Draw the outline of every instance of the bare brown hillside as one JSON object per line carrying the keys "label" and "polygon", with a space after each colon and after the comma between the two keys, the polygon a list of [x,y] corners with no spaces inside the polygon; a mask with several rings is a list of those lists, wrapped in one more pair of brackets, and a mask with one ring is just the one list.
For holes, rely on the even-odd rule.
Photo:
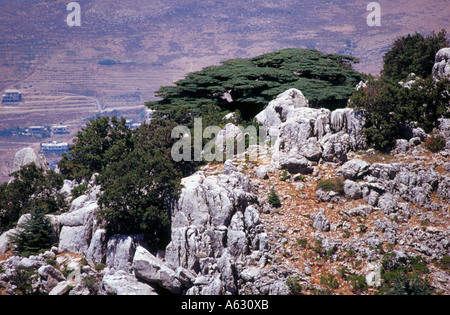
{"label": "bare brown hillside", "polygon": [[[27,126],[38,123],[50,125],[77,121],[73,126],[78,129],[86,122],[79,118],[93,116],[101,107],[108,110],[134,108],[154,98],[154,91],[183,77],[187,73],[232,58],[249,57],[288,47],[317,49],[324,52],[347,54],[360,58],[361,63],[355,66],[360,71],[376,74],[380,71],[383,53],[387,51],[395,38],[417,31],[423,33],[450,28],[450,7],[447,0],[379,1],[382,9],[382,26],[370,28],[366,22],[368,1],[356,0],[334,2],[326,0],[306,1],[285,0],[281,1],[265,0],[259,1],[139,0],[80,0],[82,23],[80,27],[69,27],[66,22],[68,1],[37,1],[8,0],[0,2],[0,91],[14,87],[24,91],[24,102],[15,108],[0,107],[0,129]],[[9,152],[0,156],[0,178],[7,176],[7,169],[1,168],[6,163],[5,158],[24,146],[8,144]]]}

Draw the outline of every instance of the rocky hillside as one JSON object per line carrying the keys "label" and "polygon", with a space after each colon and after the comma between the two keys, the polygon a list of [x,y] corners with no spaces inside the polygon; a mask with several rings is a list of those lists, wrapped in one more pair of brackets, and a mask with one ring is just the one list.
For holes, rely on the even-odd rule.
{"label": "rocky hillside", "polygon": [[[14,255],[10,236],[20,232],[31,216],[27,214],[21,217],[16,228],[0,235],[0,293],[7,294],[92,295],[97,294],[140,295],[174,294],[198,295],[380,294],[450,294],[450,119],[441,119],[437,131],[444,143],[436,152],[429,151],[432,137],[419,128],[410,127],[390,154],[382,154],[368,147],[363,129],[366,118],[364,112],[348,108],[335,110],[311,108],[300,90],[290,89],[268,104],[255,118],[267,130],[268,142],[250,146],[246,153],[258,153],[258,161],[231,159],[223,163],[209,163],[181,181],[182,189],[171,210],[171,240],[164,250],[152,251],[141,235],[109,235],[98,216],[101,188],[95,184],[96,174],[81,187],[76,181],[66,180],[60,192],[71,206],[68,212],[46,216],[51,225],[54,247],[41,254],[25,258]],[[436,78],[448,75],[448,53],[445,49],[438,53],[434,74]],[[236,126],[228,124],[221,135],[235,137]],[[26,149],[16,163],[24,165],[28,160]]]}
{"label": "rocky hillside", "polygon": [[[195,295],[240,294],[318,294],[322,293],[373,294],[383,288],[385,272],[399,269],[420,272],[420,279],[427,278],[435,293],[450,294],[450,277],[448,273],[448,259],[450,247],[449,217],[450,165],[448,158],[450,149],[431,154],[422,143],[428,137],[419,129],[412,130],[413,138],[398,141],[397,150],[391,155],[383,155],[365,147],[361,131],[362,116],[352,110],[331,111],[309,108],[300,91],[290,90],[277,97],[258,117],[271,133],[279,133],[280,150],[259,155],[258,162],[234,162],[230,159],[223,164],[207,165],[182,181],[183,189],[172,215],[171,241],[165,251],[150,252],[140,235],[108,235],[97,219],[99,187],[91,179],[87,193],[71,201],[70,212],[48,216],[53,226],[55,247],[45,253],[27,258],[14,256],[10,250],[8,237],[14,229],[0,236],[0,286],[3,294],[31,293],[60,294],[157,294],[166,293]],[[281,207],[275,208],[268,203],[268,194],[273,187],[281,199]],[[449,141],[450,121],[442,119],[440,132]],[[69,201],[75,183],[67,180],[62,191]],[[21,218],[19,225],[29,219],[26,215]]]}

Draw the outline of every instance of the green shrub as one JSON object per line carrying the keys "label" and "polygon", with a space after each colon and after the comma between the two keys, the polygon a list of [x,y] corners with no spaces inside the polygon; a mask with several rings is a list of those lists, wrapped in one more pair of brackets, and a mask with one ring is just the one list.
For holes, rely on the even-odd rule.
{"label": "green shrub", "polygon": [[425,140],[425,147],[430,151],[434,153],[438,152],[444,149],[446,144],[445,139],[440,135],[432,135],[431,137]]}
{"label": "green shrub", "polygon": [[268,202],[272,207],[276,208],[280,208],[282,205],[278,195],[275,190],[276,189],[272,188],[268,196]]}
{"label": "green shrub", "polygon": [[307,247],[307,242],[309,241],[305,238],[299,238],[298,240],[297,238],[297,243],[300,247],[305,248]]}
{"label": "green shrub", "polygon": [[286,281],[286,285],[288,286],[291,291],[292,294],[295,295],[301,295],[303,289],[299,282],[299,278],[297,277],[291,278],[293,277],[289,277]]}
{"label": "green shrub", "polygon": [[437,263],[437,266],[442,269],[447,271],[450,270],[450,256],[448,255],[447,255],[443,257],[442,260]]}
{"label": "green shrub", "polygon": [[44,215],[41,209],[36,209],[31,215],[30,219],[23,224],[19,226],[20,232],[13,234],[10,239],[14,247],[14,251],[21,256],[28,256],[38,254],[51,248],[52,244],[52,236],[53,230],[51,225]]}
{"label": "green shrub", "polygon": [[151,124],[145,124],[135,132],[130,140],[131,151],[120,160],[111,163],[98,177],[97,182],[101,185],[102,193],[99,199],[100,209],[100,218],[104,220],[108,232],[114,234],[136,234],[143,233],[150,244],[154,249],[165,247],[170,239],[170,227],[169,212],[174,200],[178,198],[181,187],[181,179],[183,175],[183,165],[174,161],[171,157],[171,147],[176,140],[171,138],[171,132],[174,126],[172,122],[160,119],[154,119]]}
{"label": "green shrub", "polygon": [[429,271],[423,258],[419,257],[403,257],[399,259],[395,253],[387,253],[383,256],[381,273],[381,277],[383,281],[379,293],[387,295],[431,295],[436,291],[430,284],[428,279],[425,275],[429,273]]}
{"label": "green shrub", "polygon": [[83,183],[72,189],[72,201],[79,197],[83,195],[87,192],[88,188],[88,184],[84,183]]}
{"label": "green shrub", "polygon": [[333,191],[342,195],[344,194],[344,179],[343,177],[340,177],[329,180],[320,180],[316,186],[316,190],[323,189],[321,190],[329,191]]}
{"label": "green shrub", "polygon": [[17,295],[37,295],[39,291],[37,290],[40,288],[34,289],[33,286],[33,282],[37,279],[38,275],[35,269],[22,266],[18,266],[15,271],[12,275],[11,280],[13,284],[15,284],[16,288],[15,290]]}
{"label": "green shrub", "polygon": [[320,284],[325,286],[329,289],[333,290],[338,289],[340,285],[338,281],[335,276],[331,274],[328,274],[325,276],[322,275],[320,278]]}
{"label": "green shrub", "polygon": [[281,173],[280,177],[280,181],[287,181],[290,177],[289,173],[285,170]]}
{"label": "green shrub", "polygon": [[353,289],[353,292],[357,293],[365,291],[369,288],[368,287],[365,277],[362,275],[349,275],[348,278],[347,278],[351,285]]}

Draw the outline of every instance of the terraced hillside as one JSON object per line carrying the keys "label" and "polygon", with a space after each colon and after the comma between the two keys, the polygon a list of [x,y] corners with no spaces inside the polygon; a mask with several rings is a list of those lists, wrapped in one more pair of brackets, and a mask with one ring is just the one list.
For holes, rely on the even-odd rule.
{"label": "terraced hillside", "polygon": [[[120,1],[116,0],[80,0],[82,27],[69,27],[66,22],[68,0],[42,1],[6,0],[0,3],[0,91],[14,87],[24,92],[24,101],[18,108],[8,108],[0,105],[0,129],[40,124],[77,123],[74,127],[80,129],[84,123],[80,118],[92,116],[98,109],[115,110],[133,109],[154,98],[154,91],[184,77],[188,73],[230,58],[250,57],[288,47],[317,49],[327,53],[347,54],[360,58],[361,62],[356,68],[363,72],[376,73],[381,69],[382,56],[396,38],[416,31],[427,33],[450,27],[450,7],[445,0],[419,1],[379,1],[382,8],[382,27],[369,27],[366,22],[368,1],[356,0],[333,2],[327,0],[309,1],[286,0],[280,1],[265,0],[257,1],[141,0]],[[9,149],[17,151],[23,147],[19,145]],[[9,153],[0,155],[0,160],[4,160]]]}

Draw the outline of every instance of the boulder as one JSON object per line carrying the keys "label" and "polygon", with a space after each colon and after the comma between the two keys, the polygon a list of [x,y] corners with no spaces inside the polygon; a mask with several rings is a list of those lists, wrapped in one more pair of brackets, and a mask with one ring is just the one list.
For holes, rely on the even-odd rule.
{"label": "boulder", "polygon": [[83,202],[82,204],[82,208],[78,209],[78,206],[73,207],[73,211],[56,216],[52,216],[51,220],[55,230],[60,231],[59,236],[59,250],[72,252],[74,253],[86,255],[89,247],[94,227],[94,222],[95,216],[99,208],[98,204]]}
{"label": "boulder", "polygon": [[133,267],[136,277],[150,283],[156,284],[173,294],[181,294],[182,290],[182,284],[177,277],[177,273],[162,261],[154,256],[144,248],[138,245],[133,260]]}
{"label": "boulder", "polygon": [[[232,123],[228,123],[217,135],[215,139],[216,148],[221,148],[226,153],[230,153],[231,157],[227,155],[227,158],[232,158],[234,154],[236,148],[240,148],[234,144],[244,143],[244,134],[242,129]],[[228,148],[231,144],[232,149]],[[242,151],[238,153],[243,153]]]}
{"label": "boulder", "polygon": [[244,219],[245,227],[247,231],[251,231],[258,226],[261,222],[259,213],[254,206],[250,206],[248,207],[247,207],[244,213]]}
{"label": "boulder", "polygon": [[361,178],[365,175],[366,175],[370,167],[370,163],[357,159],[353,159],[349,161],[342,165],[339,171],[343,176],[346,179],[355,180],[359,178]]}
{"label": "boulder", "polygon": [[440,128],[439,129],[440,133],[445,140],[446,144],[446,150],[450,151],[450,119],[441,119],[439,120],[440,124]]}
{"label": "boulder", "polygon": [[259,179],[263,179],[264,180],[269,179],[267,168],[264,166],[260,166],[256,168],[255,168],[254,172]]}
{"label": "boulder", "polygon": [[397,200],[392,194],[388,193],[386,193],[379,198],[378,203],[378,207],[382,209],[385,213],[389,214],[394,213],[397,211]]}
{"label": "boulder", "polygon": [[450,48],[443,48],[437,52],[435,59],[435,63],[432,70],[432,74],[434,79],[437,80],[444,79],[450,77]]}
{"label": "boulder", "polygon": [[154,289],[149,285],[138,281],[135,276],[131,274],[121,270],[106,274],[103,278],[102,284],[107,294],[112,295],[117,295],[121,296],[130,295],[157,295]]}
{"label": "boulder", "polygon": [[15,172],[21,169],[22,167],[32,163],[35,163],[38,167],[46,169],[48,168],[48,163],[44,156],[38,155],[32,148],[28,147],[21,150],[16,153],[14,158],[12,172]]}
{"label": "boulder", "polygon": [[106,238],[106,230],[104,229],[98,229],[94,234],[91,240],[86,256],[86,258],[90,261],[95,265],[105,262],[106,258],[107,245]]}
{"label": "boulder", "polygon": [[227,239],[227,247],[230,254],[233,257],[237,260],[241,260],[248,252],[248,241],[246,235],[244,224],[244,216],[242,212],[236,212],[232,219],[229,228],[228,226]]}
{"label": "boulder", "polygon": [[280,158],[279,163],[281,168],[287,170],[289,173],[294,174],[305,174],[303,175],[312,174],[313,172],[313,167],[314,165],[304,157],[302,156],[292,156],[284,155]]}
{"label": "boulder", "polygon": [[314,138],[309,138],[306,143],[306,144],[302,146],[299,153],[307,159],[311,161],[319,161],[322,155],[323,150],[318,140]]}
{"label": "boulder", "polygon": [[59,192],[61,194],[63,194],[66,199],[69,199],[72,195],[72,191],[74,187],[74,182],[73,182],[69,180],[64,180],[64,182],[63,186]]}
{"label": "boulder", "polygon": [[60,233],[59,250],[60,252],[66,251],[79,254],[86,254],[89,246],[89,242],[91,234],[91,230],[87,227],[83,226],[63,226]]}
{"label": "boulder", "polygon": [[291,164],[296,161],[288,161],[293,158],[299,160],[303,158],[318,163],[322,158],[327,162],[343,163],[347,161],[347,152],[351,149],[358,150],[366,148],[366,139],[362,131],[365,123],[365,113],[348,108],[339,109],[332,112],[327,109],[308,108],[307,101],[299,90],[291,89],[280,95],[266,107],[266,109],[256,116],[256,120],[265,127],[267,133],[272,139],[273,160],[277,166],[287,161]]}
{"label": "boulder", "polygon": [[200,261],[201,257],[219,258],[222,254],[224,247],[227,243],[226,235],[234,215],[238,212],[243,213],[247,207],[250,199],[257,199],[250,193],[249,178],[237,171],[231,171],[231,173],[207,176],[202,172],[198,172],[191,176],[182,180],[183,188],[175,208],[172,214],[172,234],[171,241],[167,247],[165,258],[167,263],[175,268],[181,267],[194,272],[200,272]]}
{"label": "boulder", "polygon": [[344,184],[344,192],[346,196],[347,197],[351,199],[360,199],[362,196],[362,192],[359,183],[355,182],[351,180],[346,180]]}
{"label": "boulder", "polygon": [[12,229],[0,235],[0,255],[5,253],[10,250],[10,237],[16,233],[17,233],[17,231],[16,229]]}
{"label": "boulder", "polygon": [[350,148],[350,137],[346,132],[341,131],[341,132],[324,137],[321,142],[323,148],[323,152],[322,157],[325,161],[343,164],[343,163],[347,162],[347,153]]}
{"label": "boulder", "polygon": [[329,232],[330,230],[330,223],[323,213],[319,213],[315,215],[313,221],[313,227],[318,230],[322,232]]}
{"label": "boulder", "polygon": [[42,280],[41,280],[45,289],[46,292],[50,292],[61,282],[67,280],[64,276],[60,271],[49,265],[44,265],[46,266],[43,266],[38,269],[38,273],[40,276]]}
{"label": "boulder", "polygon": [[397,139],[396,141],[395,152],[400,153],[404,153],[408,152],[410,146],[409,145],[409,141],[405,139]]}
{"label": "boulder", "polygon": [[309,102],[304,96],[302,92],[296,89],[289,89],[283,93],[277,96],[277,97],[274,101],[270,102],[266,109],[254,118],[261,124],[270,128],[273,127],[277,127],[282,122],[286,121],[289,114],[293,109],[304,107],[309,107]]}
{"label": "boulder", "polygon": [[122,270],[127,272],[131,271],[133,259],[135,252],[136,248],[138,245],[140,236],[134,235],[136,236],[122,235],[117,235],[112,237],[108,240],[107,247],[106,263],[109,268],[116,270]]}
{"label": "boulder", "polygon": [[49,296],[60,296],[64,295],[68,292],[71,287],[71,283],[67,281],[61,281],[63,282],[59,282],[49,293]]}

